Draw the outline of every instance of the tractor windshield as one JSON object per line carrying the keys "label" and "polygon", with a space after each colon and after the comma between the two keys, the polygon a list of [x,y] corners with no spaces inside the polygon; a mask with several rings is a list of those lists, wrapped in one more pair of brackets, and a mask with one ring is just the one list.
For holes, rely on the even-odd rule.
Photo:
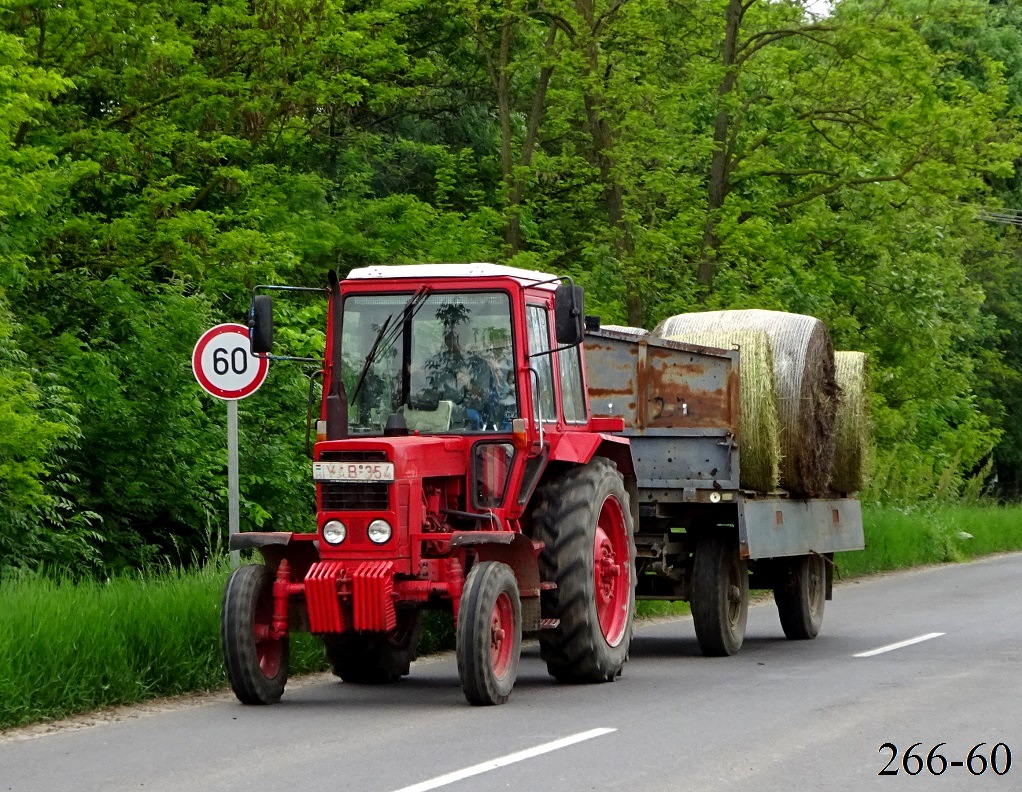
{"label": "tractor windshield", "polygon": [[509,296],[502,292],[456,293],[429,292],[418,297],[411,293],[400,293],[348,296],[343,303],[341,365],[343,380],[349,399],[349,432],[353,435],[380,435],[391,413],[402,414],[410,431],[423,433],[507,432],[518,411],[514,371]]}

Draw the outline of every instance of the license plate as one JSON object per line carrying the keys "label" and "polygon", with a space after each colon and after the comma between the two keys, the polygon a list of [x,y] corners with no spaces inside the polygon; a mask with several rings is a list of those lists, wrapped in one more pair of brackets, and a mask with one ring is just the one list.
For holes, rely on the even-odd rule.
{"label": "license plate", "polygon": [[314,461],[313,466],[313,475],[315,481],[369,481],[390,482],[394,481],[394,464],[390,462],[363,463],[354,462]]}

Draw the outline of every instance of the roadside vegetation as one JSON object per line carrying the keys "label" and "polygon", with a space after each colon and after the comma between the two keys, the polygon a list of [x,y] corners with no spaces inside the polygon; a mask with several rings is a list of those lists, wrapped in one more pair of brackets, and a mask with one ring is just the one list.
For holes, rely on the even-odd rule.
{"label": "roadside vegetation", "polygon": [[966,561],[985,555],[1022,549],[1022,508],[986,505],[975,503],[937,504],[908,508],[867,507],[864,511],[864,524],[867,548],[861,551],[840,554],[837,560],[839,580],[886,571],[931,564]]}
{"label": "roadside vegetation", "polygon": [[[55,581],[43,575],[25,574],[0,581],[0,599],[4,609],[0,630],[0,730],[110,706],[139,702],[150,698],[223,688],[226,684],[219,644],[219,605],[229,568],[221,561],[190,572],[175,570],[123,576],[106,581]],[[1022,549],[1022,508],[976,504],[909,509],[869,508],[864,512],[868,549],[838,556],[839,579],[919,565],[964,560],[991,553]],[[320,644],[309,634],[295,634],[291,642],[292,674],[326,669]],[[423,655],[453,647],[454,634],[448,617],[429,613],[421,647]],[[639,616],[676,615],[687,611],[687,605],[658,602],[639,603]]]}

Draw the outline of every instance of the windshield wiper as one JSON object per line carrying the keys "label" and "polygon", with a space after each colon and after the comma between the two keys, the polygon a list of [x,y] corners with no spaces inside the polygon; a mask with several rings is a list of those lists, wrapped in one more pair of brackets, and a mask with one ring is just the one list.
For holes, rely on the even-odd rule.
{"label": "windshield wiper", "polygon": [[423,285],[412,296],[400,311],[400,318],[392,323],[395,315],[393,313],[389,315],[381,327],[366,357],[350,401],[355,402],[371,366],[382,348],[389,348],[396,340],[404,323],[414,317],[428,295],[430,290],[428,286]]}

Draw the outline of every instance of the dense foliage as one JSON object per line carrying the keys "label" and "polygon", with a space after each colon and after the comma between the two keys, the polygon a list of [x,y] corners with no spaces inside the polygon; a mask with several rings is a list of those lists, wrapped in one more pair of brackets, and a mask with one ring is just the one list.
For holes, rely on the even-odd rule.
{"label": "dense foliage", "polygon": [[[826,15],[802,0],[61,0],[0,0],[0,357],[0,567],[48,565],[81,574],[104,573],[162,558],[185,562],[217,546],[225,524],[224,407],[201,393],[189,373],[189,351],[204,327],[242,318],[251,286],[267,282],[319,285],[328,271],[374,262],[493,260],[571,274],[587,287],[588,309],[611,321],[651,326],[672,313],[705,308],[762,307],[813,313],[830,323],[838,348],[866,350],[874,363],[877,473],[869,496],[889,502],[956,495],[984,487],[993,469],[1008,494],[1020,485],[1022,429],[1006,418],[1022,409],[1022,354],[1011,341],[1022,325],[1018,214],[996,209],[1022,206],[1016,163],[1022,156],[1022,10],[1011,0],[840,0]],[[303,455],[307,370],[275,364],[266,387],[241,404],[243,526],[308,527],[312,494]],[[278,307],[288,349],[313,355],[322,346],[322,305],[299,300]]]}

